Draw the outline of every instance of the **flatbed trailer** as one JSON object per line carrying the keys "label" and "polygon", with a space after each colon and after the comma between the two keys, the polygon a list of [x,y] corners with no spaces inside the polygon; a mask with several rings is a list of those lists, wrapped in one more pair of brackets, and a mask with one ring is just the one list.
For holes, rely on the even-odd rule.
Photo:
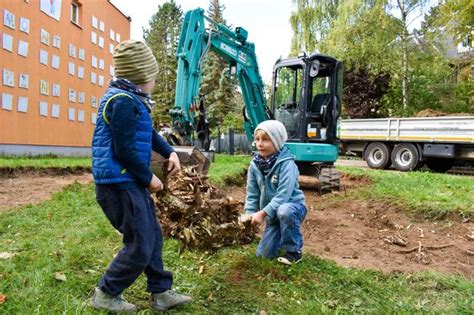
{"label": "flatbed trailer", "polygon": [[360,154],[371,168],[380,169],[385,169],[391,166],[401,171],[415,170],[426,164],[432,171],[445,172],[459,162],[470,164],[474,164],[474,116],[443,116],[441,117],[430,117],[359,119],[348,119],[340,121],[340,148],[342,153]]}

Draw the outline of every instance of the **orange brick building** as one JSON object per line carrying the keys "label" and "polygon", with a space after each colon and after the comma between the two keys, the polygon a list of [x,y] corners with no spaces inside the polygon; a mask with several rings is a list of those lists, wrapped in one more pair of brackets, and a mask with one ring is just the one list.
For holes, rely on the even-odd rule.
{"label": "orange brick building", "polygon": [[130,19],[107,0],[0,0],[1,27],[0,74],[2,78],[0,89],[0,154],[33,154],[88,155],[97,114],[97,108],[101,97],[113,75],[112,58],[113,48],[121,41],[130,38]]}

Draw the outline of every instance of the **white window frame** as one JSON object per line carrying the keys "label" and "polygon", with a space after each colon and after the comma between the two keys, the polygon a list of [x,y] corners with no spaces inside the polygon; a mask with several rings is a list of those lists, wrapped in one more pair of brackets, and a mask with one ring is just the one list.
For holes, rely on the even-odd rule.
{"label": "white window frame", "polygon": [[80,4],[74,1],[72,1],[71,4],[71,21],[76,24],[79,25],[80,19]]}

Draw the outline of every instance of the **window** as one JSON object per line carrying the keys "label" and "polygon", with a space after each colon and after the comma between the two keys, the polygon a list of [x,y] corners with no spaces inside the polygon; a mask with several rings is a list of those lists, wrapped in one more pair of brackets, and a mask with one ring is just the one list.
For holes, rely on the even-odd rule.
{"label": "window", "polygon": [[467,35],[463,41],[462,43],[462,47],[465,48],[470,48],[472,43],[471,38],[471,36]]}
{"label": "window", "polygon": [[277,74],[276,84],[275,91],[275,98],[274,105],[276,108],[281,106],[286,107],[292,107],[296,108],[300,100],[301,94],[301,88],[303,69],[301,66],[293,66],[289,67],[282,67],[278,69]]}
{"label": "window", "polygon": [[81,17],[80,15],[81,11],[81,5],[80,3],[76,1],[72,1],[71,4],[71,21],[75,24],[80,25]]}
{"label": "window", "polygon": [[273,106],[274,115],[275,119],[283,123],[288,133],[288,139],[297,139],[301,113],[298,108],[300,102],[302,85],[303,69],[301,65],[293,65],[295,66],[282,67],[278,68],[275,83]]}

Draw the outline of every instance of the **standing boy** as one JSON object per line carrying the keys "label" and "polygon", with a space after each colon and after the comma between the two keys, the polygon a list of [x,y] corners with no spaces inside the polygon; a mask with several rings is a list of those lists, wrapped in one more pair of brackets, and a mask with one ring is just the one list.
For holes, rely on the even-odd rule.
{"label": "standing boy", "polygon": [[[307,211],[305,205],[303,192],[299,188],[298,178],[299,173],[293,157],[288,149],[283,146],[288,137],[285,127],[281,122],[274,120],[267,120],[257,126],[254,133],[254,138],[258,152],[251,161],[248,173],[245,209],[246,214],[251,214],[252,225],[261,225],[265,220],[266,226],[257,249],[257,257],[273,258],[277,257],[279,262],[288,265],[299,262],[302,258],[302,250],[303,242],[301,230],[301,224],[305,217]],[[278,252],[282,250],[285,252],[278,257]]]}
{"label": "standing boy", "polygon": [[122,292],[136,280],[140,274],[145,273],[147,280],[147,289],[151,294],[151,305],[154,310],[162,311],[192,301],[189,296],[181,295],[171,290],[173,280],[172,274],[163,268],[162,253],[163,240],[160,226],[156,220],[154,202],[150,194],[163,189],[162,183],[149,169],[152,149],[169,160],[169,170],[171,176],[180,171],[179,159],[171,146],[152,128],[150,95],[153,89],[158,71],[158,66],[151,49],[141,41],[128,40],[119,44],[115,49],[113,56],[116,77],[111,82],[100,103],[97,122],[92,142],[93,174],[96,186],[96,199],[112,225],[123,234],[124,248],[116,255],[103,276],[91,299],[91,305],[96,308],[116,312],[133,312],[137,310],[136,306],[123,300]]}

